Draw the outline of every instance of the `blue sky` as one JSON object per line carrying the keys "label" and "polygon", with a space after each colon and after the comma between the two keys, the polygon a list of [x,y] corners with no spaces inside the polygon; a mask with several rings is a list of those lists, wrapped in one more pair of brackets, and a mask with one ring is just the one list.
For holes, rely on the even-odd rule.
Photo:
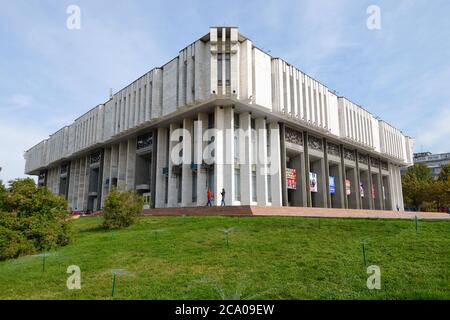
{"label": "blue sky", "polygon": [[[255,45],[286,60],[338,92],[417,139],[416,151],[450,152],[450,1],[401,0],[379,1],[352,0],[270,1],[100,1],[0,0],[0,167],[3,167],[0,177],[4,181],[24,175],[23,152],[93,107],[108,100],[109,88],[117,91],[154,67],[162,65],[174,57],[179,50],[207,33],[210,26],[223,25],[239,26],[241,33],[252,39]],[[66,29],[67,7],[73,4],[81,8],[81,30]],[[368,15],[366,11],[369,5],[378,5],[381,10],[381,30],[369,30],[366,25]]]}

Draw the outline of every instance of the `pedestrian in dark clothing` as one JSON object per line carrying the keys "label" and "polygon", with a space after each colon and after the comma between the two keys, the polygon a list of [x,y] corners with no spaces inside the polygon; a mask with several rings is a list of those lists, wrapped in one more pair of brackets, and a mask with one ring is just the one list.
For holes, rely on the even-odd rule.
{"label": "pedestrian in dark clothing", "polygon": [[222,198],[221,202],[221,206],[225,206],[226,205],[225,202],[225,193],[226,195],[225,190],[223,187],[221,194]]}

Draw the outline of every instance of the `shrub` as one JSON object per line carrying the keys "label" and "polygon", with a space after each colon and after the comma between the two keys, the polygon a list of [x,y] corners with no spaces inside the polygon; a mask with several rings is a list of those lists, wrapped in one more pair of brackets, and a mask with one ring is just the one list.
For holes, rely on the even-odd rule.
{"label": "shrub", "polygon": [[127,227],[134,223],[137,216],[141,213],[144,202],[143,197],[139,196],[134,190],[124,192],[114,189],[108,195],[105,200],[103,213],[104,219],[103,226],[108,229],[121,228]]}
{"label": "shrub", "polygon": [[30,254],[36,251],[32,242],[23,235],[18,231],[13,230],[0,226],[0,260],[3,260],[13,258],[17,258],[18,256]]}
{"label": "shrub", "polygon": [[13,258],[36,251],[49,250],[66,245],[73,239],[73,234],[72,223],[68,220],[69,214],[67,210],[67,203],[65,199],[59,196],[54,195],[46,188],[38,188],[32,179],[18,179],[9,183],[10,187],[5,189],[0,186],[0,260],[4,259]]}

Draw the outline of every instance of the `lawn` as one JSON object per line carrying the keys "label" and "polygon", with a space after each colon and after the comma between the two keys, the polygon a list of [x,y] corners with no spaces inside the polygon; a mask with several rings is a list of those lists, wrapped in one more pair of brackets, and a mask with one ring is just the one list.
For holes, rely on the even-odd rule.
{"label": "lawn", "polygon": [[[45,271],[41,270],[43,257],[31,256],[0,262],[0,299],[111,299],[112,287],[112,270],[118,269],[114,299],[450,299],[450,222],[431,222],[419,221],[417,233],[414,221],[353,219],[326,219],[291,217],[258,217],[248,218],[226,217],[143,217],[133,226],[123,230],[107,231],[101,229],[101,217],[81,219],[74,221],[78,234],[74,243],[55,252],[45,258]],[[71,265],[78,265],[81,270],[81,290],[67,290],[67,267]],[[369,290],[366,285],[368,276],[366,268],[370,265],[378,265],[381,270],[381,290]],[[367,265],[365,267],[361,242],[365,243]],[[229,233],[229,242],[227,247],[225,228],[233,228]]]}

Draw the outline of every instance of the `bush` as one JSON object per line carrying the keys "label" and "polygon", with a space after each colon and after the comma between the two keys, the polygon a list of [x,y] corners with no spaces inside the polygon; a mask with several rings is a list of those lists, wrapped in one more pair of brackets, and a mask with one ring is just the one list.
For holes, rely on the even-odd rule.
{"label": "bush", "polygon": [[69,214],[67,210],[68,205],[65,199],[59,196],[54,195],[46,188],[38,188],[32,179],[19,179],[14,181],[10,182],[10,186],[7,190],[0,185],[0,260],[16,257],[38,251],[49,250],[66,245],[73,239],[73,231],[71,222],[68,220]]}
{"label": "bush", "polygon": [[36,252],[32,242],[23,235],[20,232],[8,229],[0,225],[0,260],[2,260],[19,257],[18,256],[30,254]]}
{"label": "bush", "polygon": [[137,216],[141,213],[144,202],[143,197],[139,196],[134,190],[123,192],[113,189],[108,195],[105,200],[103,213],[104,219],[103,226],[108,229],[121,228],[127,227],[134,223]]}

